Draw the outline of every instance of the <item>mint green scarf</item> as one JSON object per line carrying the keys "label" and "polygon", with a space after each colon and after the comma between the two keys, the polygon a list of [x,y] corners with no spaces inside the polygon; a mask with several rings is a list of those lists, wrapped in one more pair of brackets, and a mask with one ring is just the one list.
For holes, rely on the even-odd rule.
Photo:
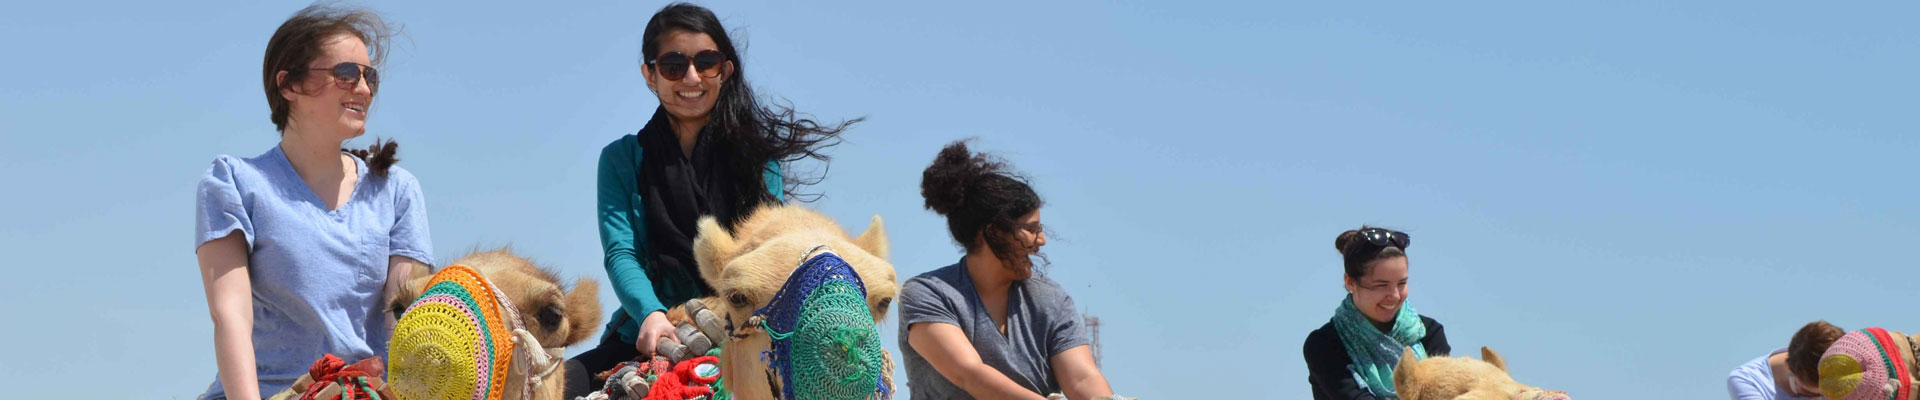
{"label": "mint green scarf", "polygon": [[1381,332],[1357,309],[1350,294],[1341,302],[1332,321],[1352,362],[1347,368],[1356,375],[1358,381],[1377,398],[1398,398],[1393,385],[1393,370],[1400,357],[1403,347],[1411,347],[1417,360],[1428,357],[1420,340],[1426,336],[1426,329],[1420,317],[1410,304],[1403,303],[1394,318],[1393,325],[1389,332]]}

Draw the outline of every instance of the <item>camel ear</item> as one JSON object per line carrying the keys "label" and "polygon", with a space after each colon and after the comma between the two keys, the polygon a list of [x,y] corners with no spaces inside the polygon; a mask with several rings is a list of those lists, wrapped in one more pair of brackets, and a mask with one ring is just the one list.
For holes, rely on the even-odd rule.
{"label": "camel ear", "polygon": [[568,327],[568,334],[564,340],[564,345],[568,346],[579,343],[589,338],[592,333],[601,325],[602,311],[598,296],[599,282],[589,278],[581,278],[575,282],[571,291],[566,294],[562,301],[564,305]]}
{"label": "camel ear", "polygon": [[876,214],[871,219],[868,229],[858,237],[854,239],[854,244],[869,253],[883,260],[889,259],[889,245],[882,218]]}
{"label": "camel ear", "polygon": [[1501,356],[1488,347],[1482,347],[1482,360],[1495,366],[1504,372],[1508,370],[1506,364]]}
{"label": "camel ear", "polygon": [[1393,378],[1396,389],[1404,390],[1406,382],[1416,382],[1417,380],[1413,366],[1417,361],[1413,350],[1409,347],[1403,346],[1402,354],[1393,371]]}
{"label": "camel ear", "polygon": [[710,286],[718,287],[724,266],[721,261],[722,255],[733,254],[738,247],[738,243],[733,239],[732,235],[719,225],[716,219],[710,216],[700,218],[698,224],[697,235],[693,245],[696,260],[701,276]]}

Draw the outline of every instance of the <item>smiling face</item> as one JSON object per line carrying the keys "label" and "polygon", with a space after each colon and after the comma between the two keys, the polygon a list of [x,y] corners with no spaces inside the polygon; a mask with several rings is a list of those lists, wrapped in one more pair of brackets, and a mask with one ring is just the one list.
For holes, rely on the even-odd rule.
{"label": "smiling face", "polygon": [[[681,123],[704,124],[714,108],[725,82],[732,74],[733,63],[729,60],[716,65],[718,76],[707,77],[705,71],[696,71],[690,67],[683,67],[684,76],[679,79],[669,79],[658,64],[649,64],[642,67],[648,86],[657,96],[660,103],[675,120]],[[676,29],[669,31],[658,39],[659,50],[650,56],[652,60],[659,60],[661,56],[676,53],[690,58],[704,51],[721,51],[715,41],[708,34]]]}
{"label": "smiling face", "polygon": [[1367,273],[1357,281],[1349,277],[1345,277],[1345,288],[1353,294],[1354,305],[1371,321],[1384,324],[1392,321],[1409,294],[1408,285],[1408,270],[1407,257],[1382,257],[1366,264]]}
{"label": "smiling face", "polygon": [[341,88],[338,80],[330,70],[340,63],[349,62],[361,65],[371,65],[368,49],[364,42],[354,35],[342,33],[323,39],[319,54],[313,61],[301,67],[309,69],[300,73],[282,71],[277,74],[279,80],[291,80],[279,92],[289,103],[288,130],[307,135],[319,135],[329,139],[347,140],[363,134],[370,105],[375,93],[367,79],[360,79],[349,88]]}

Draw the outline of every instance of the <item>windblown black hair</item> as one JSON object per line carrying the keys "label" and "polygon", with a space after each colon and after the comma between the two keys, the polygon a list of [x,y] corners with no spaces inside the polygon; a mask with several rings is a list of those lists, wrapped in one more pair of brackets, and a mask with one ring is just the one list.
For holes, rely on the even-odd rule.
{"label": "windblown black hair", "polygon": [[[970,152],[964,139],[945,146],[933,162],[923,173],[921,189],[926,208],[946,217],[949,230],[954,240],[973,251],[975,236],[983,236],[988,247],[1001,260],[1010,261],[1018,257],[1012,248],[1012,235],[1019,226],[1019,219],[1039,209],[1044,204],[1026,178],[1011,171],[1005,162],[989,155]],[[1040,254],[1043,264],[1046,257]]]}
{"label": "windblown black hair", "polygon": [[[727,163],[733,172],[741,209],[745,210],[759,204],[777,202],[763,178],[768,163],[778,161],[782,167],[784,187],[777,189],[790,198],[800,198],[799,187],[818,183],[823,178],[824,168],[821,176],[801,176],[789,166],[793,162],[811,158],[825,163],[831,159],[823,150],[840,142],[838,135],[851,125],[864,120],[864,116],[836,123],[823,124],[795,112],[790,105],[763,104],[746,81],[744,59],[715,14],[703,7],[685,3],[671,3],[655,13],[646,25],[643,34],[642,65],[660,56],[660,39],[673,31],[702,33],[710,37],[734,68],[722,83],[715,106],[700,134],[710,135],[729,150],[716,154],[728,154]],[[804,201],[816,200],[819,195],[810,195]]]}

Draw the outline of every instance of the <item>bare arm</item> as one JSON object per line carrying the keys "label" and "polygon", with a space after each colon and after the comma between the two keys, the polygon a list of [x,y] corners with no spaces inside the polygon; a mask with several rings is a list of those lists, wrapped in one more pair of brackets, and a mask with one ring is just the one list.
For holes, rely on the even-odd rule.
{"label": "bare arm", "polygon": [[234,400],[254,400],[260,398],[251,333],[253,326],[250,274],[247,268],[248,259],[247,244],[244,237],[237,233],[204,243],[196,252],[209,309],[214,325],[217,364],[219,371],[219,377],[228,397]]}
{"label": "bare arm", "polygon": [[1114,395],[1106,379],[1094,362],[1089,345],[1081,345],[1063,351],[1051,357],[1049,361],[1065,395],[1070,399],[1078,400],[1107,397]]}
{"label": "bare arm", "polygon": [[[384,300],[381,304],[383,309],[389,304],[393,304],[393,301],[407,281],[411,280],[414,276],[415,271],[424,271],[428,269],[425,264],[410,257],[394,255],[389,257],[389,270],[384,287]],[[390,333],[397,323],[393,313],[387,312],[386,317],[387,327]]]}
{"label": "bare arm", "polygon": [[1016,383],[992,367],[985,364],[959,327],[946,323],[925,322],[909,325],[908,344],[932,365],[945,378],[976,398],[1007,399],[1026,399],[1045,400],[1040,394],[1034,393]]}

